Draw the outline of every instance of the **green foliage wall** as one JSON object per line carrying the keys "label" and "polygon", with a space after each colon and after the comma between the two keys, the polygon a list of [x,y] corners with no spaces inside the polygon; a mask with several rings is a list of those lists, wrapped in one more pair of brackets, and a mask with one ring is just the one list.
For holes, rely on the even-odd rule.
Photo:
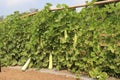
{"label": "green foliage wall", "polygon": [[[21,16],[22,15],[17,12],[13,14],[6,17],[2,23],[0,23],[0,55],[3,67],[4,66],[19,65],[23,65],[30,56],[32,58],[32,62],[30,63],[30,67],[44,68],[48,67],[49,55],[51,52],[53,56],[53,66],[57,69],[63,69],[70,70],[70,71],[78,73],[82,71],[89,73],[90,76],[94,78],[98,78],[100,80],[104,80],[106,79],[108,74],[114,76],[119,76],[120,74],[120,44],[119,46],[120,40],[120,3],[117,3],[115,7],[113,4],[107,5],[104,7],[99,9],[97,6],[84,8],[81,12],[78,12],[72,9],[67,9],[56,11],[49,11],[49,6],[46,6],[45,9],[35,15],[25,18],[20,18]],[[65,7],[67,6],[62,6]]]}

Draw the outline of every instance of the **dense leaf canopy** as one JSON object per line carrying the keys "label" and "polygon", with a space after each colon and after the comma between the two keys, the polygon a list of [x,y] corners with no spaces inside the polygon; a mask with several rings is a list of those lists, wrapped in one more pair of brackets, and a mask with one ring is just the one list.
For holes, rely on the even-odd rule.
{"label": "dense leaf canopy", "polygon": [[40,12],[39,12],[35,15],[29,17],[23,18],[20,17],[23,15],[18,13],[20,12],[15,12],[15,13],[8,16],[0,23],[0,55],[2,63],[2,66],[15,65],[23,65],[30,56],[32,60],[31,64],[30,62],[30,67],[44,68],[48,67],[49,58],[49,54],[52,53],[53,59],[53,66],[57,69],[63,69],[70,70],[70,71],[78,73],[82,71],[89,73],[90,76],[94,78],[98,78],[100,80],[105,80],[108,76],[109,75],[116,76],[120,75],[120,21],[120,3],[117,3],[115,7],[114,4],[105,5],[105,7],[100,8],[96,6],[90,6],[83,9],[81,10],[83,11],[78,12],[72,9],[67,9],[66,5],[61,6],[66,8],[65,9],[57,11],[49,11],[49,5],[48,5]]}

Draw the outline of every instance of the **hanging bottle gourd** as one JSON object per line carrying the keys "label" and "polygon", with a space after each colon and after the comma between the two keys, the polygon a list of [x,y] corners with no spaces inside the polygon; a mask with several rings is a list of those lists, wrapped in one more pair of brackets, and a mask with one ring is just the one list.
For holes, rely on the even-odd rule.
{"label": "hanging bottle gourd", "polygon": [[75,50],[77,43],[77,34],[75,32],[73,39],[73,47]]}
{"label": "hanging bottle gourd", "polygon": [[53,68],[52,59],[52,53],[50,53],[49,56],[49,65],[48,69],[52,69]]}

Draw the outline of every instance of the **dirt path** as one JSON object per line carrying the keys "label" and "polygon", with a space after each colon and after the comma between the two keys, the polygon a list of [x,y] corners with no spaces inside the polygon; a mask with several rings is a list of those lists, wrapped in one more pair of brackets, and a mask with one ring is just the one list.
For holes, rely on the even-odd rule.
{"label": "dirt path", "polygon": [[0,80],[77,80],[75,78],[63,76],[64,75],[56,75],[47,73],[43,73],[38,71],[30,70],[23,72],[19,69],[8,68],[4,67],[3,69],[2,67],[2,72],[0,74]]}

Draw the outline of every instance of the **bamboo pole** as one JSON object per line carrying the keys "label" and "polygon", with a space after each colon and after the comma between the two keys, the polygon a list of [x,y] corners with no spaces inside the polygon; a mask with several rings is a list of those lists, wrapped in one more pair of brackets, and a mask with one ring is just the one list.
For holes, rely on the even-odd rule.
{"label": "bamboo pole", "polygon": [[[110,3],[116,2],[120,2],[120,0],[107,0],[105,1],[101,1],[93,3],[93,5],[98,5]],[[80,5],[67,7],[70,8],[77,8],[89,6],[88,4],[82,4]],[[39,12],[34,12],[29,14],[28,14],[21,17],[22,18],[23,18],[34,15],[35,14]],[[55,9],[50,9],[50,11],[55,11],[65,9],[63,8],[53,8]]]}
{"label": "bamboo pole", "polygon": [[[101,1],[93,3],[93,5],[98,5],[110,3],[115,2],[119,2],[120,0],[108,0],[106,1]],[[81,4],[83,5],[72,6],[68,8],[77,8],[89,6],[88,4]],[[54,9],[50,9],[50,11],[52,11],[61,10],[65,8],[56,8]]]}

